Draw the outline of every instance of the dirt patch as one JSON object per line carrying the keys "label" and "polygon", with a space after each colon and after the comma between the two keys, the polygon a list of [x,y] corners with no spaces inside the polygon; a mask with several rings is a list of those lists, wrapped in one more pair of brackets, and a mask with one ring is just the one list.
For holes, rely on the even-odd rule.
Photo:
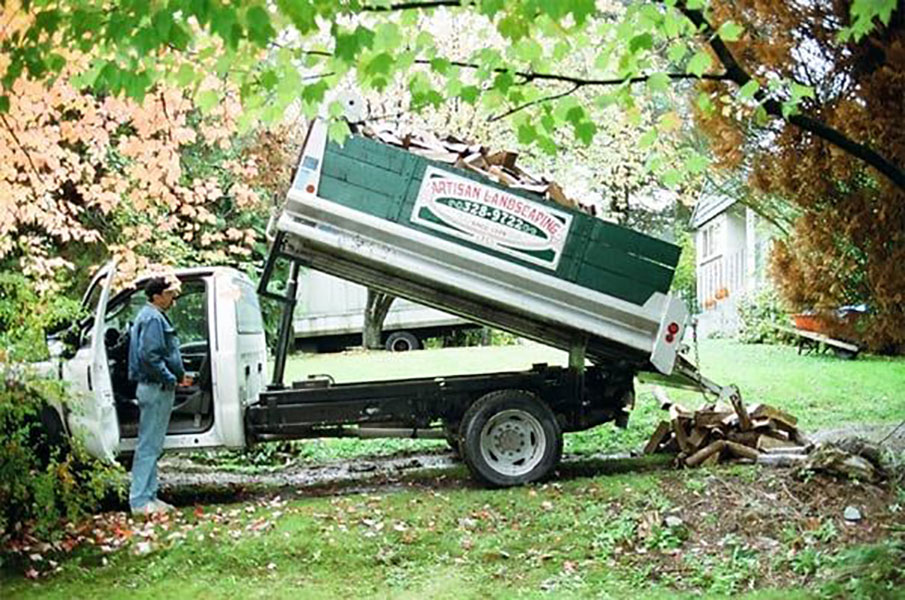
{"label": "dirt patch", "polygon": [[687,472],[665,476],[660,483],[663,499],[648,506],[638,517],[636,535],[623,543],[623,563],[650,570],[650,579],[662,583],[674,582],[679,589],[704,589],[732,593],[747,589],[808,584],[817,580],[820,570],[830,564],[840,549],[888,539],[905,528],[905,509],[894,489],[822,475],[800,477],[790,470],[747,467],[743,469],[729,467],[701,473]]}

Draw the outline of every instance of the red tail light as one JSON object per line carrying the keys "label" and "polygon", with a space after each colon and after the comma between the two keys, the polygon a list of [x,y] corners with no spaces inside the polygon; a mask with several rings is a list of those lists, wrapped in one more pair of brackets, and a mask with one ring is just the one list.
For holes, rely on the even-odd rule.
{"label": "red tail light", "polygon": [[668,333],[673,335],[677,334],[679,330],[679,326],[677,323],[673,322],[668,325],[667,329]]}

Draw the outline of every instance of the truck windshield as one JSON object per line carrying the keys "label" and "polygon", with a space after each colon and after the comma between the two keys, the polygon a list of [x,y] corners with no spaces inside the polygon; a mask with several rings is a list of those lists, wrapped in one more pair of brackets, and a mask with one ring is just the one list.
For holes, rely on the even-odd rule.
{"label": "truck windshield", "polygon": [[238,288],[240,293],[236,301],[236,312],[237,330],[239,334],[259,334],[264,332],[264,326],[259,303],[254,287],[249,282],[239,279],[234,279],[234,283]]}

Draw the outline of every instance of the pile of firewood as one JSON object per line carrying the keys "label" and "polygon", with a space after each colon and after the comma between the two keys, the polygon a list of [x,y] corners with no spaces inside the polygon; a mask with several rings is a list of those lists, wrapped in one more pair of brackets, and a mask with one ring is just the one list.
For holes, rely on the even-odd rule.
{"label": "pile of firewood", "polygon": [[442,139],[429,132],[404,133],[394,130],[388,125],[367,124],[358,131],[367,137],[401,148],[434,161],[443,162],[458,168],[472,171],[503,185],[536,193],[548,200],[569,208],[577,208],[595,216],[596,210],[594,206],[585,206],[566,196],[559,185],[543,177],[532,174],[516,165],[518,154],[510,151],[491,152],[487,147],[461,140],[453,136],[447,136]]}
{"label": "pile of firewood", "polygon": [[655,394],[661,402],[661,408],[669,411],[669,420],[661,421],[645,447],[644,453],[669,452],[678,454],[678,459],[685,465],[691,467],[714,464],[725,459],[738,459],[768,464],[784,462],[791,455],[805,455],[812,445],[797,427],[797,418],[775,407],[765,404],[758,404],[748,407],[736,396],[731,406],[724,403],[709,404],[698,410],[692,411],[670,400],[661,389],[656,389]]}

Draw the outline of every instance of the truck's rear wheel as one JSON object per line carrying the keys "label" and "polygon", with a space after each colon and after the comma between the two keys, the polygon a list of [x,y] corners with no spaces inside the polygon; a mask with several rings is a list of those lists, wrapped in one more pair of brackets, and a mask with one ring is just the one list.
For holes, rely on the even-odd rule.
{"label": "truck's rear wheel", "polygon": [[462,420],[460,434],[462,454],[472,474],[488,484],[501,487],[517,485],[537,481],[548,475],[559,462],[562,452],[563,438],[561,428],[549,407],[532,393],[521,390],[502,390],[487,394],[475,402],[466,412]]}
{"label": "truck's rear wheel", "polygon": [[420,344],[418,338],[414,335],[405,331],[398,331],[390,334],[387,339],[385,346],[388,351],[395,352],[402,352],[420,349]]}

